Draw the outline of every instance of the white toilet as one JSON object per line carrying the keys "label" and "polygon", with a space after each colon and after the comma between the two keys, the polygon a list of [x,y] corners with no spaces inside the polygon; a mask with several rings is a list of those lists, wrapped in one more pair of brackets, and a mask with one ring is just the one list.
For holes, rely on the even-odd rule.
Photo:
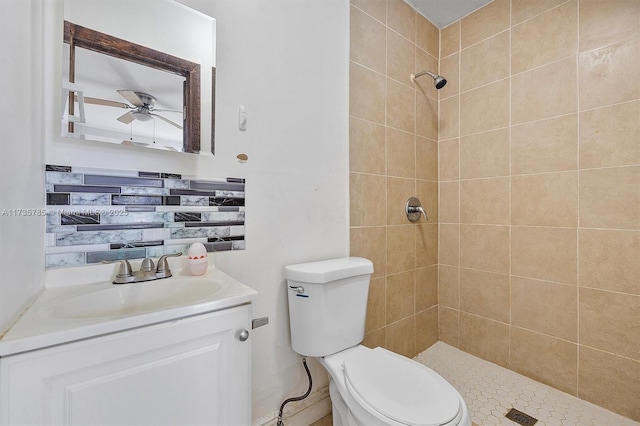
{"label": "white toilet", "polygon": [[443,378],[432,370],[415,361],[382,348],[371,349],[360,345],[364,337],[366,311],[369,283],[373,268],[372,262],[364,258],[350,257],[286,266],[285,271],[288,288],[288,298],[292,347],[299,354],[317,358],[330,375],[330,396],[332,401],[334,425],[392,425],[396,426],[415,425],[452,425],[471,426],[471,421],[467,406],[459,393]]}

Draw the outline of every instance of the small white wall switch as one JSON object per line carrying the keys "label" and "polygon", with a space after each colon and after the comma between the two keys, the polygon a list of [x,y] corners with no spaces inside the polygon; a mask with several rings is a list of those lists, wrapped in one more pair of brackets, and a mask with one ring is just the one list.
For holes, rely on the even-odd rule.
{"label": "small white wall switch", "polygon": [[241,105],[242,106],[239,106],[238,118],[238,122],[239,130],[242,131],[246,131],[247,125],[247,115],[245,107]]}

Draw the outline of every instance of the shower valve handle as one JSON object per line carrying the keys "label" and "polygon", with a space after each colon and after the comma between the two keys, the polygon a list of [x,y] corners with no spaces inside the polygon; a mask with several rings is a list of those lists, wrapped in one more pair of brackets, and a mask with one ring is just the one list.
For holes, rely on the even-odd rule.
{"label": "shower valve handle", "polygon": [[424,215],[426,221],[428,221],[428,216],[426,212],[422,206],[420,200],[415,197],[410,197],[407,201],[405,207],[405,211],[408,219],[412,222],[416,222],[420,219],[421,215]]}

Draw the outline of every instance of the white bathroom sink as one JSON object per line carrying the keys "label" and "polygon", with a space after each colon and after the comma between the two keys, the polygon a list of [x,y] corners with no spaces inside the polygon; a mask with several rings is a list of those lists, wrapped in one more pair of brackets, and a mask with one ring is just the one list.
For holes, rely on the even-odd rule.
{"label": "white bathroom sink", "polygon": [[196,304],[208,300],[224,289],[225,284],[222,280],[191,278],[173,278],[136,283],[113,285],[107,288],[71,297],[54,300],[41,310],[42,315],[52,318],[77,319],[119,318],[126,316],[135,315],[183,306]]}
{"label": "white bathroom sink", "polygon": [[[95,267],[78,273],[78,277],[74,276],[75,270],[65,272],[63,278],[72,285],[47,287],[4,335],[0,335],[0,357],[74,341],[212,312],[252,302],[257,296],[257,292],[211,265],[203,276],[191,276],[184,269],[174,268],[174,276],[165,279],[136,283],[114,285],[108,277],[100,277],[99,282],[87,280],[85,285],[78,278],[96,277]],[[109,267],[107,271],[111,275],[113,270]]]}

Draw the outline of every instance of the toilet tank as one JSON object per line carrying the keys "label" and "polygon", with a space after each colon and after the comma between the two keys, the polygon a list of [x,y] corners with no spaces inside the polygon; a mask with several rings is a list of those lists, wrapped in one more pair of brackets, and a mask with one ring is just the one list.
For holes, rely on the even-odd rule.
{"label": "toilet tank", "polygon": [[330,355],[359,344],[364,338],[367,302],[370,277],[373,272],[373,265],[370,260],[358,257],[349,257],[285,266],[285,276],[287,284],[291,339],[293,350],[301,355],[319,357]]}

